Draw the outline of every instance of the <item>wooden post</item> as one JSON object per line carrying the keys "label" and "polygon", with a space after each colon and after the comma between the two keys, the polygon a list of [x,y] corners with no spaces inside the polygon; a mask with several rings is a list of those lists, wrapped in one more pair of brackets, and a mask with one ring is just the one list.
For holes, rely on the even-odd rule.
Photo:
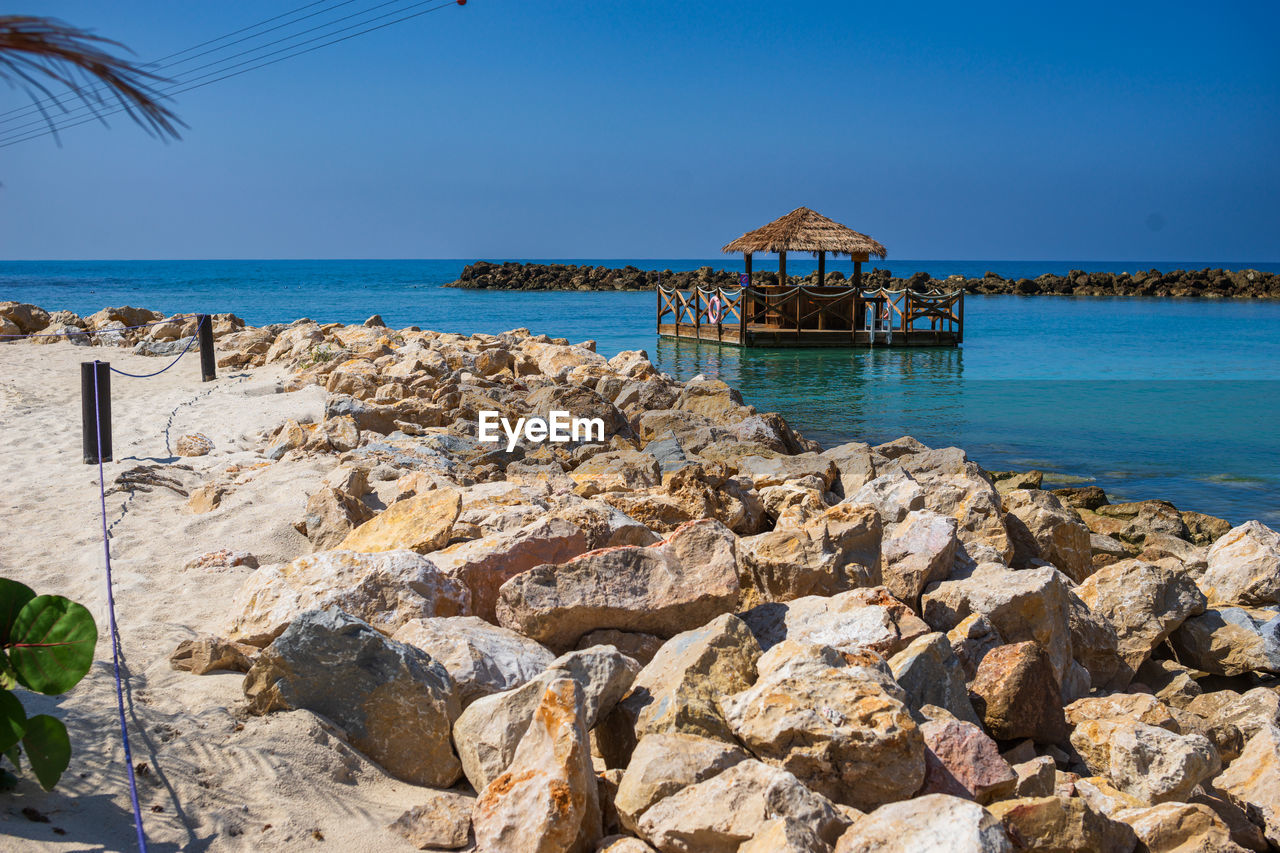
{"label": "wooden post", "polygon": [[695,337],[700,340],[701,336],[700,329],[701,323],[700,291],[695,281],[692,291],[694,305]]}
{"label": "wooden post", "polygon": [[959,291],[958,318],[958,326],[956,338],[956,343],[961,343],[963,339],[964,298],[965,294],[963,287]]}
{"label": "wooden post", "polygon": [[743,293],[743,306],[740,312],[740,335],[741,345],[746,346],[747,336],[748,316],[754,309],[754,300],[750,290],[752,279],[752,252],[744,253],[745,271],[749,288]]}
{"label": "wooden post", "polygon": [[202,314],[197,317],[198,326],[197,333],[199,338],[202,381],[206,382],[216,380],[216,366],[211,315]]}
{"label": "wooden post", "polygon": [[818,278],[817,283],[820,288],[825,285],[825,251],[819,251],[818,256]]}
{"label": "wooden post", "polygon": [[855,259],[854,264],[854,287],[861,288],[862,273],[861,272],[861,261]]}
{"label": "wooden post", "polygon": [[113,461],[112,448],[110,390],[110,366],[106,361],[81,362],[82,406],[82,440],[83,460],[86,465]]}

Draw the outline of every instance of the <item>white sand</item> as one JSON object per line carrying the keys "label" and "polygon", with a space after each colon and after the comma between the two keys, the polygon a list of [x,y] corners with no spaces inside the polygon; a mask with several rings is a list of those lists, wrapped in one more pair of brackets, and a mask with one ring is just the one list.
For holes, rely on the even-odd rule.
{"label": "white sand", "polygon": [[[150,850],[330,849],[348,851],[413,849],[384,828],[402,811],[424,800],[421,790],[393,779],[352,750],[307,711],[247,719],[238,713],[242,675],[229,673],[200,676],[171,671],[167,657],[182,639],[215,631],[227,616],[229,600],[251,568],[185,570],[182,566],[197,555],[222,548],[252,552],[265,565],[310,551],[310,543],[292,528],[324,471],[321,462],[275,463],[241,474],[218,510],[204,515],[187,514],[184,497],[164,488],[107,496],[118,612],[131,697],[126,697],[134,761],[150,768],[138,783]],[[96,466],[82,464],[78,363],[100,357],[131,373],[152,372],[168,362],[111,349],[55,345],[4,344],[0,350],[0,575],[20,580],[40,593],[62,594],[88,606],[98,621],[100,637],[95,665],[83,682],[64,698],[18,692],[29,713],[52,713],[66,721],[74,745],[71,766],[54,792],[45,794],[26,772],[16,793],[0,796],[0,850],[130,850],[136,848],[112,677]],[[191,490],[235,465],[260,465],[255,434],[288,418],[319,419],[325,394],[317,388],[278,394],[280,369],[224,370],[216,382],[201,383],[195,352],[160,377],[144,380],[112,376],[114,461],[104,467],[108,487],[124,470],[153,464]],[[171,443],[184,433],[202,432],[216,447],[210,456],[178,460],[166,448],[166,426]],[[21,813],[28,806],[49,817],[49,823],[32,822]]]}

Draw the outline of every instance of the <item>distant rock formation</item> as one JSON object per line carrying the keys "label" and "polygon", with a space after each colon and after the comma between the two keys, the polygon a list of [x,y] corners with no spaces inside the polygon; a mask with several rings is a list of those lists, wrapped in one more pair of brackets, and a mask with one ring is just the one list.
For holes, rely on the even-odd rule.
{"label": "distant rock formation", "polygon": [[[1280,298],[1280,275],[1251,269],[1233,271],[1209,268],[1198,270],[1150,271],[1120,274],[1074,270],[1065,276],[1047,274],[1031,279],[1007,279],[991,271],[981,278],[950,277],[938,280],[921,271],[906,279],[892,277],[890,270],[874,269],[864,272],[863,283],[868,289],[877,287],[954,290],[962,287],[971,294],[1130,296],[1233,298]],[[660,271],[642,270],[630,265],[619,269],[600,266],[506,262],[501,264],[480,261],[466,266],[458,279],[445,286],[464,288],[536,291],[545,290],[609,291],[653,290],[659,282],[666,287],[715,286],[735,286],[738,280],[738,273],[705,266],[693,271]],[[778,284],[776,271],[756,271],[751,278],[756,285]],[[788,276],[789,284],[816,284],[816,272],[802,277]],[[829,285],[848,281],[844,273],[830,270],[826,279]]]}

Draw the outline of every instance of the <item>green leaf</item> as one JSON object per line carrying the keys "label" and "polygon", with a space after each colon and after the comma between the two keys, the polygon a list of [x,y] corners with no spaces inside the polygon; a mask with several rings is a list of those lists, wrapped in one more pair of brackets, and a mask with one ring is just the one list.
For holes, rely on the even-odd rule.
{"label": "green leaf", "polygon": [[61,721],[48,715],[38,715],[27,719],[27,731],[23,739],[23,746],[30,764],[41,786],[47,791],[52,790],[69,764],[71,753],[71,747],[67,730]]}
{"label": "green leaf", "polygon": [[20,760],[21,756],[21,752],[18,746],[16,745],[11,748],[3,753],[3,754],[13,765],[15,769],[20,769],[21,765]]}
{"label": "green leaf", "polygon": [[0,646],[8,645],[11,627],[19,612],[35,595],[33,590],[19,582],[4,578],[0,578]]}
{"label": "green leaf", "polygon": [[58,695],[71,689],[86,674],[92,663],[97,637],[96,625],[91,613],[84,607],[61,596],[42,595],[30,600],[18,614],[11,628],[9,656],[19,681],[29,689],[50,695]]}
{"label": "green leaf", "polygon": [[26,730],[26,716],[22,704],[13,694],[7,691],[0,691],[0,752],[6,752],[19,742]]}

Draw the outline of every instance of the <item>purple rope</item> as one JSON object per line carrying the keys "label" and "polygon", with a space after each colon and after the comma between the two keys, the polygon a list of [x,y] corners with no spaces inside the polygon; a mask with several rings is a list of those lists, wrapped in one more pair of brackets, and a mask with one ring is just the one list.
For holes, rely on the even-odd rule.
{"label": "purple rope", "polygon": [[112,637],[114,674],[116,686],[118,714],[129,782],[131,804],[133,809],[139,849],[140,853],[146,853],[147,848],[140,806],[137,793],[136,772],[133,764],[124,706],[123,689],[119,657],[120,644],[115,612],[112,571],[105,499],[105,485],[102,452],[102,427],[99,404],[99,383],[97,365],[104,362],[95,361],[94,387],[95,418],[97,433],[97,454],[99,474],[101,516],[106,573],[109,626]]}
{"label": "purple rope", "polygon": [[188,341],[187,345],[177,357],[165,367],[153,373],[139,375],[125,372],[112,367],[109,368],[113,373],[132,378],[151,378],[159,375],[171,368],[188,352],[198,336],[198,334],[193,334]]}
{"label": "purple rope", "polygon": [[153,323],[109,329],[89,330],[74,332],[42,333],[13,335],[9,334],[0,335],[0,338],[11,339],[21,339],[45,337],[61,337],[84,336],[103,334],[146,328],[157,326],[170,322],[173,318],[165,319]]}

